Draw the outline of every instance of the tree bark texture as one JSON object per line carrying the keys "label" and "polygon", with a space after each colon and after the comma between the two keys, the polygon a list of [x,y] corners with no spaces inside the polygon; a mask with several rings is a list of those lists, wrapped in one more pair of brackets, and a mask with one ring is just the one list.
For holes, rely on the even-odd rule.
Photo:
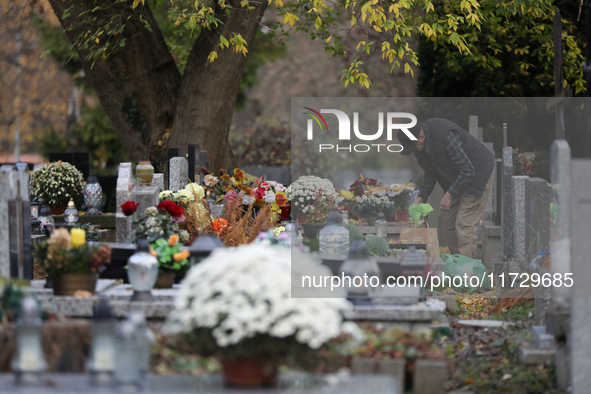
{"label": "tree bark texture", "polygon": [[[194,43],[182,77],[149,7],[140,5],[132,11],[132,0],[122,3],[111,0],[98,2],[91,0],[49,0],[71,42],[80,41],[88,31],[98,31],[109,21],[113,13],[127,19],[120,39],[126,39],[124,48],[115,46],[105,59],[99,58],[94,64],[86,59],[88,50],[75,46],[81,58],[85,72],[96,91],[103,107],[118,131],[122,142],[134,161],[150,160],[158,172],[167,172],[167,147],[185,148],[190,143],[196,143],[209,152],[209,168],[216,169],[233,167],[233,159],[228,140],[230,125],[240,81],[247,59],[242,53],[234,53],[231,48],[219,49],[220,35],[230,38],[229,32],[241,33],[250,48],[267,4],[264,0],[252,10],[240,10],[240,1],[231,1],[234,8],[231,14],[222,18],[224,24],[219,26],[217,30],[203,30]],[[218,57],[212,64],[207,60],[209,53],[218,48]],[[99,4],[107,12],[82,12],[91,10]],[[70,15],[63,18],[65,10]]]}

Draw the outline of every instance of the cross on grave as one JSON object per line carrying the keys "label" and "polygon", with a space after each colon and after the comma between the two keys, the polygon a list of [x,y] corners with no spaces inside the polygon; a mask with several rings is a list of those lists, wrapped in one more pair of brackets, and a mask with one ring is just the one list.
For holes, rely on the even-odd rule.
{"label": "cross on grave", "polygon": [[572,90],[562,88],[563,75],[562,70],[563,66],[562,33],[561,16],[559,11],[557,11],[554,16],[553,20],[554,62],[554,70],[555,96],[546,102],[546,111],[555,113],[555,121],[556,139],[562,140],[565,139],[564,106],[572,95]]}

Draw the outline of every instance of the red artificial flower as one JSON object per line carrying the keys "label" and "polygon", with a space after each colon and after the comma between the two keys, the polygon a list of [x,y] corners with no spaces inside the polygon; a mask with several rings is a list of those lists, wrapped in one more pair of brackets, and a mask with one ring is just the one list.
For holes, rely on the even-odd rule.
{"label": "red artificial flower", "polygon": [[134,201],[127,201],[121,205],[121,209],[124,215],[126,216],[130,216],[134,214],[139,206],[139,203],[138,203]]}
{"label": "red artificial flower", "polygon": [[160,202],[157,207],[157,208],[160,212],[167,211],[171,216],[178,217],[182,216],[184,213],[183,208],[178,205],[172,201],[168,200],[167,200]]}
{"label": "red artificial flower", "polygon": [[211,172],[205,167],[201,167],[200,169],[201,173],[203,173],[205,175],[209,175]]}
{"label": "red artificial flower", "polygon": [[260,187],[256,189],[255,188],[254,195],[257,200],[262,200],[266,193],[266,191],[264,188]]}

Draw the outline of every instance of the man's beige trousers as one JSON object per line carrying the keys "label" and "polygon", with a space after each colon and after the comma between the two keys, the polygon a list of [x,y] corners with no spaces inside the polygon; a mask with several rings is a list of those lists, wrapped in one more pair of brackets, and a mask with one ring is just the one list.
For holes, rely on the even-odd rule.
{"label": "man's beige trousers", "polygon": [[491,190],[493,174],[488,181],[486,188],[482,196],[478,197],[470,193],[466,192],[457,197],[452,198],[449,211],[447,211],[445,222],[445,234],[449,249],[451,254],[460,254],[474,259],[477,245],[477,226],[483,215],[487,200]]}

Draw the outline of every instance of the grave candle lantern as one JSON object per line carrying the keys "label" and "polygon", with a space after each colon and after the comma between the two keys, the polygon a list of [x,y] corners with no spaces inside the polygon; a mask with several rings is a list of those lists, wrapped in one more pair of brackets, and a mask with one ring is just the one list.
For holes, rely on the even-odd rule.
{"label": "grave candle lantern", "polygon": [[33,297],[29,296],[22,301],[18,320],[17,321],[17,346],[14,358],[12,362],[12,368],[15,373],[17,386],[39,386],[42,382],[42,374],[47,368],[47,364],[45,360],[42,345],[42,322],[39,316],[39,309],[37,301]]}
{"label": "grave candle lantern", "polygon": [[149,253],[149,246],[146,238],[139,238],[137,250],[128,260],[128,279],[134,290],[131,301],[154,301],[150,291],[154,286],[156,282],[158,274],[158,261],[156,257]]}
{"label": "grave candle lantern", "polygon": [[[381,272],[375,259],[370,256],[366,242],[362,240],[353,241],[348,258],[341,266],[339,271],[339,276],[344,277],[343,284],[348,293],[348,299],[354,304],[371,304],[371,300],[369,297],[369,292],[372,287],[377,287],[381,281]],[[365,276],[367,276],[367,280],[364,280]]]}
{"label": "grave candle lantern", "polygon": [[68,204],[68,206],[64,213],[64,222],[72,224],[77,222],[79,218],[79,213],[73,201],[74,200],[70,200]]}
{"label": "grave candle lantern", "polygon": [[51,224],[51,225],[55,224],[55,222],[52,216],[50,207],[47,205],[42,205],[42,206],[39,213],[39,218],[38,218],[42,225]]}
{"label": "grave candle lantern", "polygon": [[151,344],[154,340],[154,335],[148,327],[145,316],[140,310],[132,310],[129,315],[129,320],[135,325],[136,329],[138,345],[138,359],[140,367],[140,374],[145,377],[150,368],[151,355],[150,348]]}
{"label": "grave candle lantern", "polygon": [[329,214],[326,221],[326,226],[319,231],[319,249],[320,253],[327,253],[345,255],[349,254],[349,230],[344,227],[341,215],[337,210],[333,210]]}
{"label": "grave candle lantern", "polygon": [[84,197],[86,205],[89,207],[87,215],[100,215],[101,213],[98,207],[99,207],[102,201],[103,196],[103,192],[100,184],[96,176],[90,175],[87,180],[86,185],[84,189]]}
{"label": "grave candle lantern", "polygon": [[31,215],[37,219],[39,218],[40,213],[41,205],[37,199],[31,201]]}
{"label": "grave candle lantern", "polygon": [[139,351],[139,344],[137,336],[136,327],[130,320],[124,320],[119,326],[116,338],[117,357],[115,359],[115,371],[114,375],[116,383],[125,387],[139,387],[142,379],[140,369],[140,360],[138,359]]}
{"label": "grave candle lantern", "polygon": [[217,248],[225,248],[225,246],[218,237],[203,235],[198,237],[188,249],[190,253],[190,261],[192,267],[207,257]]}
{"label": "grave candle lantern", "polygon": [[115,357],[116,349],[115,345],[116,325],[111,309],[109,305],[103,297],[95,307],[92,324],[92,343],[91,354],[87,363],[87,367],[91,374],[91,385],[103,387],[113,385],[113,377],[115,366]]}

